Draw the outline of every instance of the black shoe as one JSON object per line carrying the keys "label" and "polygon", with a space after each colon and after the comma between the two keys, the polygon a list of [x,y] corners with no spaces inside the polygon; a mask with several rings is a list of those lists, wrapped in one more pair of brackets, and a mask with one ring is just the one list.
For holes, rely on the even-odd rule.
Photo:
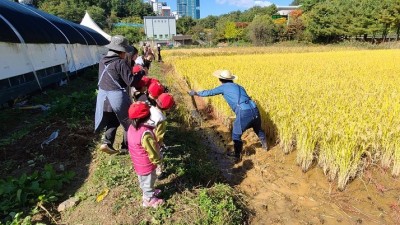
{"label": "black shoe", "polygon": [[228,156],[233,160],[235,164],[241,162],[242,160],[242,156],[240,155],[238,155],[233,152],[228,152],[227,155]]}
{"label": "black shoe", "polygon": [[242,157],[235,157],[235,161],[234,159],[235,164],[237,164],[241,162],[242,161]]}

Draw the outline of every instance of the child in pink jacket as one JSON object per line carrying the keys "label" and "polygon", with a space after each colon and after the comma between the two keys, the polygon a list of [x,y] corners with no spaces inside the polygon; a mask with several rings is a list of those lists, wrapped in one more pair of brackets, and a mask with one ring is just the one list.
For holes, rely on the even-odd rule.
{"label": "child in pink jacket", "polygon": [[150,108],[145,102],[137,101],[130,106],[128,113],[129,117],[132,121],[127,133],[128,147],[131,158],[133,163],[134,169],[138,175],[140,186],[143,192],[143,207],[152,207],[156,208],[164,202],[162,199],[157,198],[161,191],[154,188],[154,184],[157,177],[156,172],[157,165],[161,164],[162,160],[160,153],[159,146],[157,143],[155,135],[153,131],[155,127],[148,123],[150,116]]}

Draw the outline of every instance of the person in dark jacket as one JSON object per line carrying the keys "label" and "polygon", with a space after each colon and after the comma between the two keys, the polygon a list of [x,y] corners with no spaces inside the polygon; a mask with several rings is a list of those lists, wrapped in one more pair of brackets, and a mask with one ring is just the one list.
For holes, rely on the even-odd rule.
{"label": "person in dark jacket", "polygon": [[126,133],[129,127],[128,115],[128,111],[131,101],[127,90],[141,80],[143,73],[134,75],[132,74],[130,64],[126,59],[128,54],[134,54],[135,49],[133,47],[129,46],[127,41],[122,35],[116,35],[111,38],[110,44],[104,46],[109,49],[107,55],[102,58],[99,63],[99,73],[98,90],[96,106],[95,123],[95,131],[100,131],[105,128],[106,130],[100,148],[100,150],[110,154],[119,153],[113,147],[116,131],[120,124],[124,129],[124,137],[121,149],[127,149],[126,137]]}
{"label": "person in dark jacket", "polygon": [[161,44],[158,43],[157,46],[158,62],[162,62],[161,49]]}
{"label": "person in dark jacket", "polygon": [[212,96],[222,94],[224,98],[236,115],[236,118],[233,124],[232,138],[234,142],[234,155],[238,163],[241,159],[241,155],[243,144],[241,137],[244,131],[250,128],[252,128],[259,138],[260,141],[264,150],[268,150],[268,148],[265,134],[261,127],[261,119],[258,108],[253,100],[248,95],[243,87],[233,82],[237,77],[228,70],[217,70],[212,74],[219,79],[222,84],[214,89],[201,91],[197,92],[193,90],[189,91],[189,95],[193,96],[195,95],[203,97]]}

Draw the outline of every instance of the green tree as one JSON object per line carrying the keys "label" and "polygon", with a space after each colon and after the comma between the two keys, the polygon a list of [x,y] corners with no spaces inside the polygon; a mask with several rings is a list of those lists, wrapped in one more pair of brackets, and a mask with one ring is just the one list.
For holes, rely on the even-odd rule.
{"label": "green tree", "polygon": [[299,0],[298,2],[300,3],[301,7],[305,13],[306,12],[307,12],[311,10],[316,4],[325,2],[326,1],[328,0]]}
{"label": "green tree", "polygon": [[206,39],[205,29],[204,26],[198,23],[196,25],[192,27],[189,33],[190,34],[192,35],[192,39],[195,40],[200,40],[205,41]]}
{"label": "green tree", "polygon": [[192,27],[196,25],[196,22],[192,19],[194,18],[185,16],[180,18],[179,18],[176,23],[177,29],[177,33],[180,34],[188,34]]}
{"label": "green tree", "polygon": [[144,35],[144,31],[143,28],[131,27],[125,26],[127,27],[114,27],[111,32],[112,35],[118,35],[116,34],[122,35],[128,39],[128,40],[131,44],[136,43],[143,39]]}
{"label": "green tree", "polygon": [[270,15],[265,15],[261,16],[258,16],[254,18],[254,19],[249,26],[249,37],[253,44],[258,45],[266,45],[266,44],[275,42],[277,40],[278,36],[277,26],[274,23]]}
{"label": "green tree", "polygon": [[231,41],[237,38],[239,34],[239,30],[236,28],[236,24],[233,22],[227,22],[225,25],[224,33],[224,37],[229,41]]}
{"label": "green tree", "polygon": [[204,18],[198,20],[197,22],[198,24],[203,26],[206,29],[214,29],[219,18],[219,17],[211,15],[209,16],[208,16]]}
{"label": "green tree", "polygon": [[129,1],[126,3],[127,15],[124,16],[128,17],[126,16],[132,16],[139,17],[143,19],[144,16],[153,16],[155,15],[152,8],[150,4],[144,3],[142,3],[144,2],[139,0],[135,0],[133,1]]}
{"label": "green tree", "polygon": [[381,23],[383,28],[382,31],[382,35],[383,41],[385,41],[387,37],[387,35],[390,29],[392,22],[392,17],[391,13],[390,6],[389,4],[384,4],[386,3],[390,3],[386,1],[383,5],[382,10],[379,16],[378,17],[379,22]]}
{"label": "green tree", "polygon": [[110,15],[108,16],[106,20],[107,24],[107,27],[109,31],[111,31],[113,27],[113,24],[118,22],[119,20],[119,19],[116,15],[116,13],[112,11]]}
{"label": "green tree", "polygon": [[333,4],[333,2],[322,2],[314,5],[312,9],[307,13],[306,20],[307,31],[311,34],[314,41],[325,42],[337,41],[341,37],[346,34],[343,28],[343,23],[339,21],[340,17],[338,14],[338,10],[337,5]]}
{"label": "green tree", "polygon": [[215,35],[214,37],[216,42],[221,41],[225,41],[225,30],[226,24],[230,22],[226,17],[221,17],[217,22],[215,28]]}
{"label": "green tree", "polygon": [[107,25],[107,23],[106,19],[107,19],[105,14],[105,10],[97,6],[92,5],[87,8],[87,11],[91,17],[101,28],[105,28]]}
{"label": "green tree", "polygon": [[400,35],[400,1],[396,0],[391,0],[390,3],[390,13],[392,16],[391,21],[392,19],[392,26],[396,31],[396,39],[398,42]]}
{"label": "green tree", "polygon": [[40,9],[49,13],[68,20],[78,23],[80,22],[84,15],[84,9],[77,4],[72,0],[45,0],[47,1],[40,2],[39,5],[39,9]]}
{"label": "green tree", "polygon": [[289,5],[292,6],[296,6],[301,5],[301,0],[293,0],[291,4]]}
{"label": "green tree", "polygon": [[270,5],[272,6],[265,7],[255,6],[249,9],[244,11],[240,16],[240,18],[236,21],[241,22],[252,22],[253,20],[256,16],[267,15],[272,15],[277,13],[277,9],[275,5]]}
{"label": "green tree", "polygon": [[226,20],[234,22],[239,21],[242,13],[241,12],[240,10],[236,10],[238,11],[233,11],[229,13],[223,15],[222,18],[223,16]]}
{"label": "green tree", "polygon": [[372,34],[374,38],[378,32],[382,29],[382,27],[378,20],[378,16],[380,12],[381,7],[380,7],[379,3],[374,0],[361,0],[359,5],[358,6],[358,11],[359,13],[357,17],[355,17],[353,23],[355,23],[355,26],[360,35],[364,35],[364,40],[366,40],[367,36]]}

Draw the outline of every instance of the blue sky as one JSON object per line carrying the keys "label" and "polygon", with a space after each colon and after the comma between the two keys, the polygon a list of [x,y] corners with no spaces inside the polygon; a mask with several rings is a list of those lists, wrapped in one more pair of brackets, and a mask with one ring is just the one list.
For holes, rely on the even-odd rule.
{"label": "blue sky", "polygon": [[[273,4],[280,6],[286,6],[293,2],[290,0],[268,0],[270,1],[262,0],[200,0],[200,10],[201,18],[207,17],[209,15],[219,15],[227,13],[233,11],[240,10],[242,11],[254,6],[255,5],[265,6]],[[159,0],[165,2],[170,6],[172,11],[176,11],[176,6],[177,0]]]}

